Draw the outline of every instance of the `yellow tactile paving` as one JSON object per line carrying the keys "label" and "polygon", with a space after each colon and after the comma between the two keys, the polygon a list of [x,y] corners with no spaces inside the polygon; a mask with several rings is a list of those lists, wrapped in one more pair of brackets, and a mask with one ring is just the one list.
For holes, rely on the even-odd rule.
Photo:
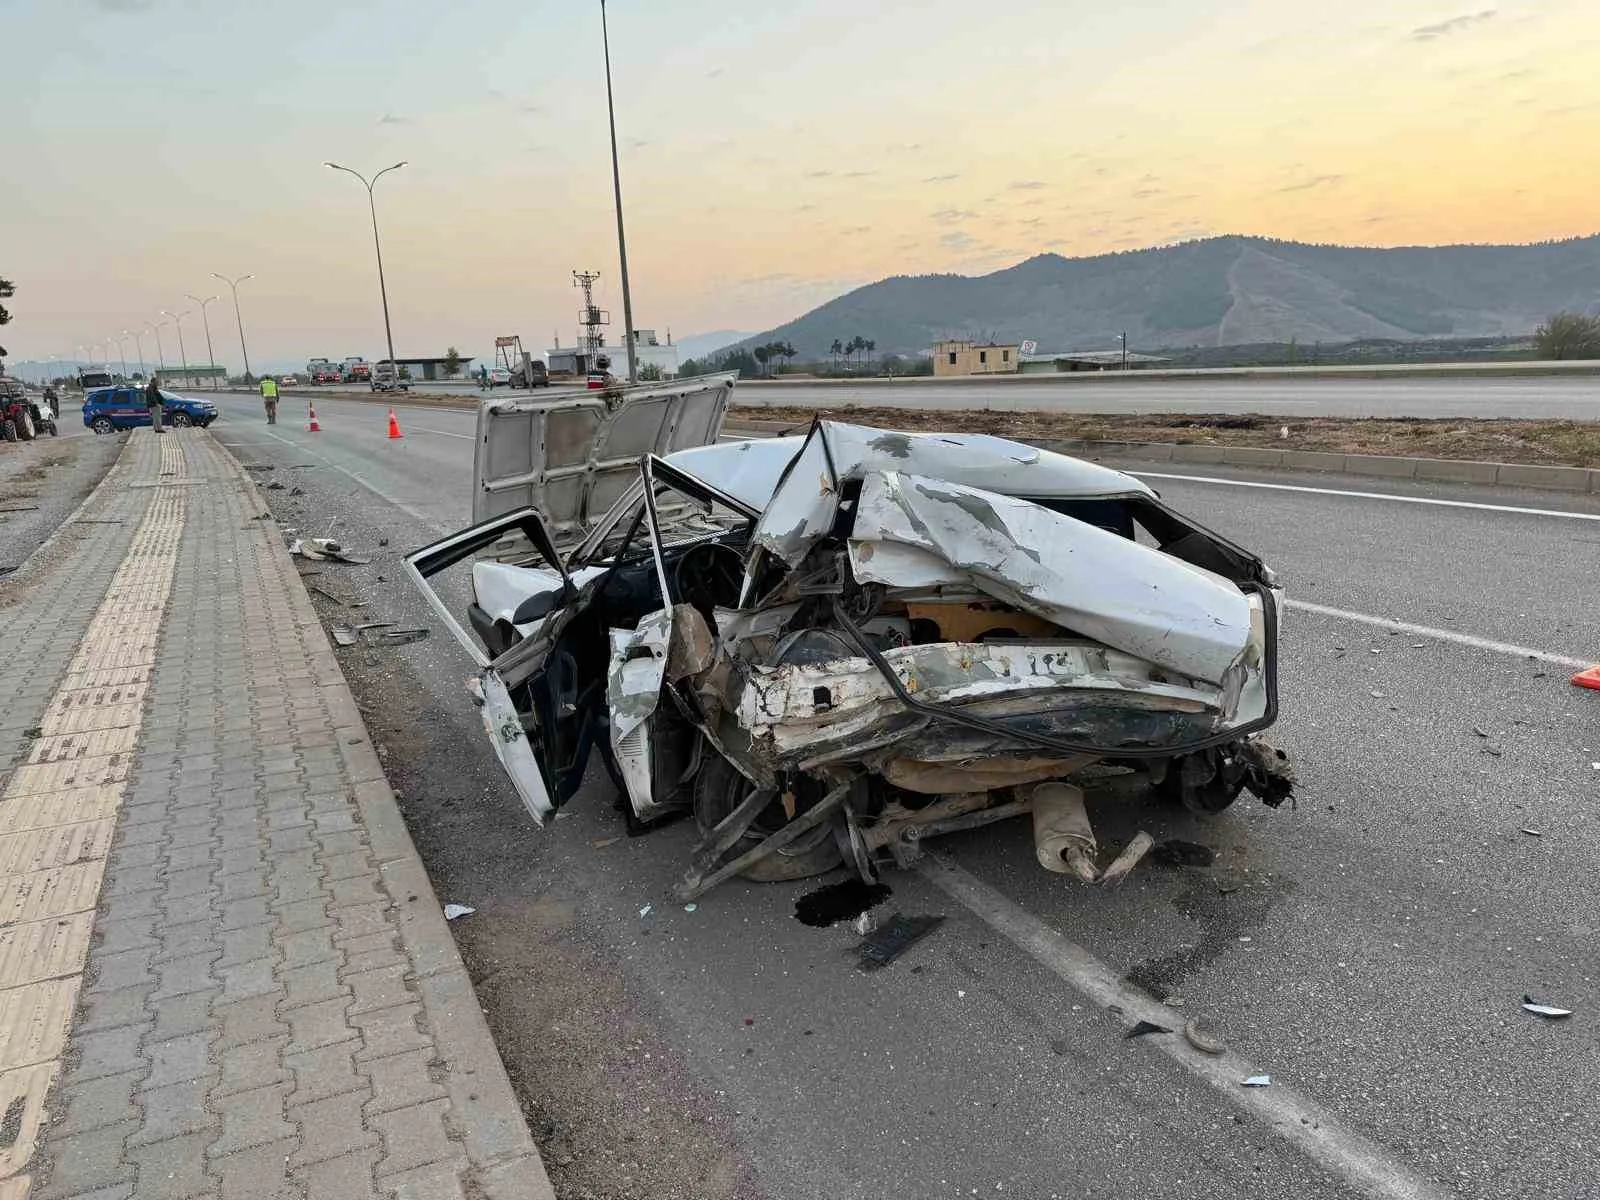
{"label": "yellow tactile paving", "polygon": [[81,912],[71,916],[46,920],[0,929],[0,990],[43,980],[81,973],[88,948],[93,922],[93,912]]}
{"label": "yellow tactile paving", "polygon": [[137,725],[124,724],[121,728],[99,728],[83,733],[70,733],[40,736],[31,746],[27,761],[34,764],[73,761],[126,756],[133,750],[137,734]]}
{"label": "yellow tactile paving", "polygon": [[[47,869],[93,858],[103,858],[109,853],[115,826],[114,816],[74,824],[25,830],[0,837],[0,877],[15,872],[28,872]],[[120,802],[120,787],[113,791],[112,813]],[[82,793],[62,793],[62,795],[76,795]]]}
{"label": "yellow tactile paving", "polygon": [[[24,1172],[34,1152],[50,1087],[58,1072],[90,944],[96,906],[160,639],[160,624],[174,576],[186,502],[181,488],[159,487],[46,712],[25,763],[13,769],[0,794],[0,1113],[5,1116],[0,1148],[0,1200],[26,1200],[31,1180]],[[160,445],[160,486],[188,480],[183,446],[176,437]]]}
{"label": "yellow tactile paving", "polygon": [[0,928],[69,915],[95,908],[107,860],[100,858],[34,872],[0,877]]}
{"label": "yellow tactile paving", "polygon": [[[75,825],[114,816],[120,802],[120,785],[112,784],[79,788],[23,798],[13,798],[11,802],[0,801],[0,845],[6,835],[28,830],[39,830],[59,826]],[[0,875],[12,870],[26,870],[32,868],[12,865],[4,853],[0,851]]]}
{"label": "yellow tactile paving", "polygon": [[0,994],[0,1071],[47,1062],[59,1058],[65,1047],[82,977],[43,981],[12,989]]}
{"label": "yellow tactile paving", "polygon": [[26,1165],[35,1150],[39,1131],[46,1115],[45,1100],[59,1068],[57,1061],[0,1073],[0,1111],[8,1117],[6,1132],[10,1132],[13,1108],[20,1099],[20,1118],[15,1121],[16,1132],[14,1141],[0,1148],[0,1175],[10,1175]]}

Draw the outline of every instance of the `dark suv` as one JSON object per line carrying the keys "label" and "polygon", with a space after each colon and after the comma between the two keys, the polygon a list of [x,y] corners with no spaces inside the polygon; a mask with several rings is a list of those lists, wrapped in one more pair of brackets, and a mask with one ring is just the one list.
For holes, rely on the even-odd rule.
{"label": "dark suv", "polygon": [[[99,434],[151,425],[144,389],[133,386],[118,386],[91,391],[83,402],[84,425]],[[184,397],[162,390],[164,422],[174,427],[207,426],[217,418],[218,410],[211,401]]]}

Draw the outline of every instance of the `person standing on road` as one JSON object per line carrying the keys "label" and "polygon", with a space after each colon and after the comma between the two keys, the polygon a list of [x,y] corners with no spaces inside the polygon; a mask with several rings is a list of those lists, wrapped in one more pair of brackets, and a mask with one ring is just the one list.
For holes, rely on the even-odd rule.
{"label": "person standing on road", "polygon": [[267,422],[270,426],[276,423],[279,392],[277,382],[270,376],[263,376],[260,383],[260,389],[264,404]]}
{"label": "person standing on road", "polygon": [[158,376],[152,374],[145,392],[147,408],[150,414],[154,432],[158,434],[164,433],[163,419],[164,415],[163,400]]}
{"label": "person standing on road", "polygon": [[480,364],[478,375],[479,386],[480,390],[487,390],[489,386],[489,371],[486,365]]}

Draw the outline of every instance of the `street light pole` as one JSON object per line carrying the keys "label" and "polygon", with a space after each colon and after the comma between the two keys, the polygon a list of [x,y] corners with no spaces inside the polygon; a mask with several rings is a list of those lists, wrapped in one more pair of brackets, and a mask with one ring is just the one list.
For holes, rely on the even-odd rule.
{"label": "street light pole", "polygon": [[232,293],[236,316],[236,321],[241,344],[241,352],[244,363],[244,371],[247,378],[251,374],[237,292],[238,285],[246,280],[253,278],[253,274],[246,274],[234,280],[216,273],[211,273],[213,277],[229,284]]}
{"label": "street light pole", "polygon": [[164,350],[160,336],[160,325],[165,323],[146,322],[147,327],[153,332],[157,346],[159,369],[162,375],[166,375],[166,368],[164,358]]}
{"label": "street light pole", "polygon": [[186,381],[185,386],[190,386],[187,380],[187,359],[182,336],[181,323],[182,318],[193,314],[187,313],[172,313],[162,309],[162,315],[171,317],[176,327],[180,350],[180,357],[182,364],[180,370]]}
{"label": "street light pole", "polygon": [[116,342],[122,367],[122,377],[125,382],[128,376],[127,364],[125,350],[125,339],[114,334],[112,340]]}
{"label": "street light pole", "polygon": [[1125,331],[1120,334],[1121,346],[1121,370],[1126,371],[1128,366],[1127,353],[1127,333]]}
{"label": "street light pole", "polygon": [[638,384],[637,354],[631,304],[631,293],[626,246],[612,85],[605,0],[601,0],[602,27],[614,189],[619,249],[620,270],[629,384]]}
{"label": "street light pole", "polygon": [[203,299],[186,293],[186,297],[198,305],[201,311],[211,371],[213,390],[217,390],[217,378],[215,374],[216,366],[214,353],[210,336],[207,306],[210,302],[216,301],[220,297],[214,296]]}
{"label": "street light pole", "polygon": [[134,336],[136,340],[136,345],[139,361],[141,378],[148,375],[142,345],[142,331],[124,331],[123,336]]}
{"label": "street light pole", "polygon": [[381,254],[381,246],[373,192],[376,183],[383,175],[406,165],[404,160],[376,173],[370,181],[357,171],[332,162],[324,163],[330,168],[351,174],[361,181],[368,191],[380,288],[380,295],[382,303],[389,363],[398,382],[399,376],[399,365],[395,359],[392,334]]}

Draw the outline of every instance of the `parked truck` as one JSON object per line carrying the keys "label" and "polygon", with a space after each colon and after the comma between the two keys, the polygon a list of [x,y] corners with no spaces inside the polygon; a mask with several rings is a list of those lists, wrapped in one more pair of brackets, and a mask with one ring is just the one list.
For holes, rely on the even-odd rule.
{"label": "parked truck", "polygon": [[335,384],[341,382],[341,370],[331,360],[325,357],[310,359],[307,364],[306,375],[310,383],[314,385],[322,385]]}
{"label": "parked truck", "polygon": [[342,382],[349,383],[371,382],[371,365],[358,355],[344,358],[342,365]]}

